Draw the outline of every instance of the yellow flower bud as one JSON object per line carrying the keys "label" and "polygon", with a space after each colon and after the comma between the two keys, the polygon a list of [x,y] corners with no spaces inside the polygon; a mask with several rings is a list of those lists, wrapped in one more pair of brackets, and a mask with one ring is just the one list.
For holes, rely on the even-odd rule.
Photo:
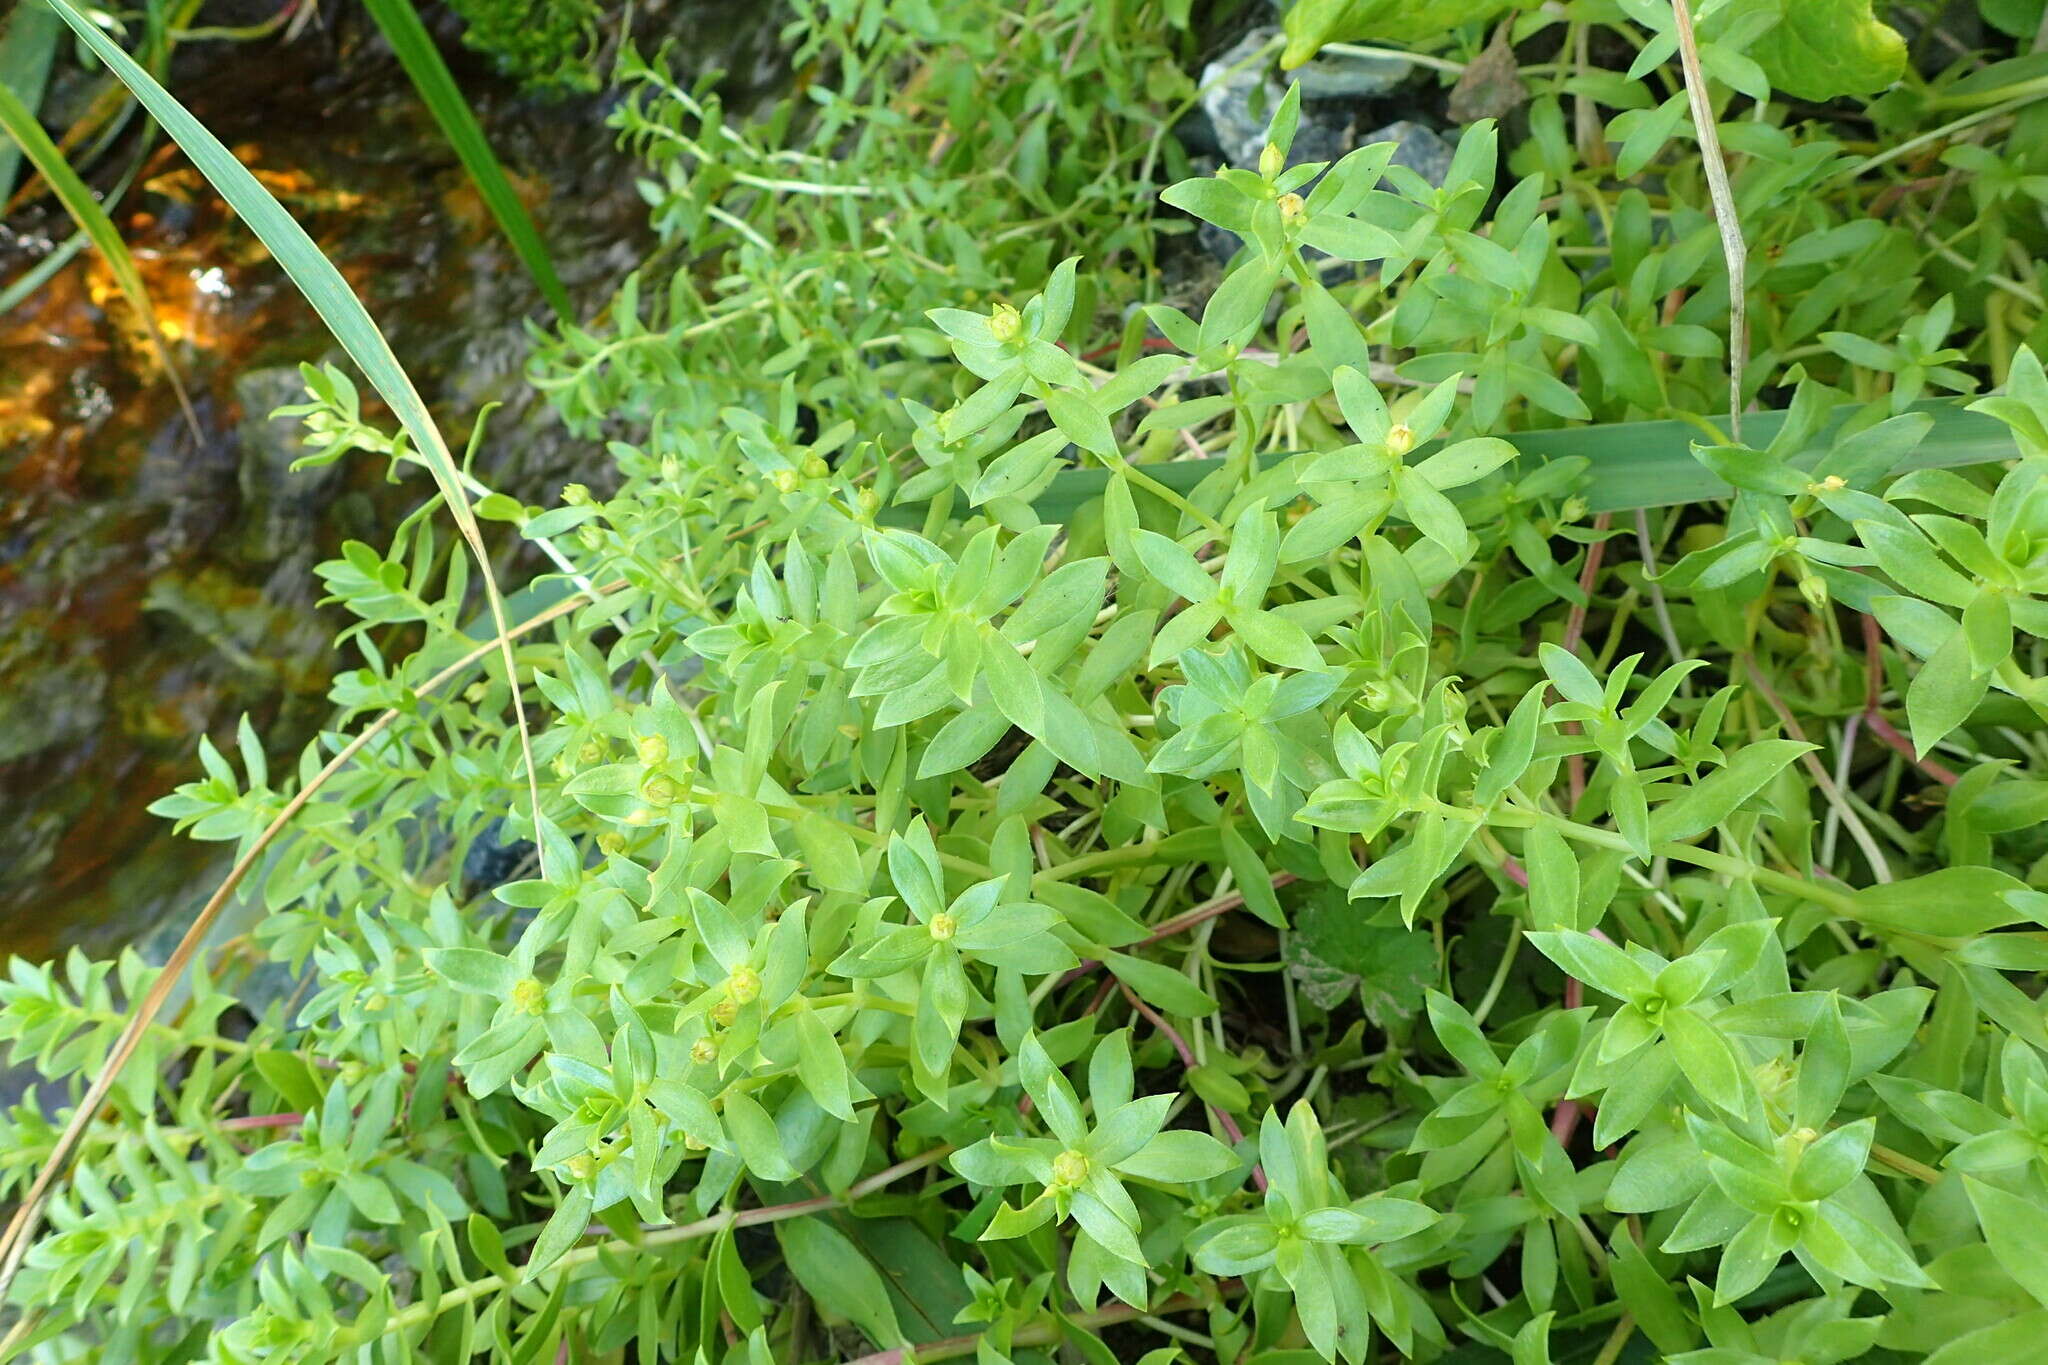
{"label": "yellow flower bud", "polygon": [[1090,1165],[1089,1158],[1078,1150],[1069,1149],[1060,1153],[1054,1160],[1052,1165],[1053,1185],[1057,1187],[1077,1187],[1084,1183],[1088,1177]]}
{"label": "yellow flower bud", "polygon": [[666,762],[670,753],[670,747],[666,738],[658,735],[642,737],[637,744],[637,754],[642,765],[653,767]]}
{"label": "yellow flower bud", "polygon": [[518,1012],[535,1016],[542,1014],[545,1007],[545,986],[535,978],[527,977],[516,983],[511,993],[511,1003]]}
{"label": "yellow flower bud", "polygon": [[933,916],[928,926],[930,935],[934,940],[944,942],[953,938],[959,927],[955,916],[946,912],[941,912]]}
{"label": "yellow flower bud", "polygon": [[601,851],[608,856],[617,856],[625,851],[627,844],[625,836],[615,831],[606,831],[598,836],[598,845]]}
{"label": "yellow flower bud", "polygon": [[692,1044],[690,1052],[691,1061],[698,1064],[709,1064],[717,1060],[718,1050],[716,1042],[708,1037],[701,1037]]}
{"label": "yellow flower bud", "polygon": [[795,493],[799,485],[799,479],[796,471],[789,469],[782,469],[775,471],[772,477],[772,484],[778,492],[786,495]]}
{"label": "yellow flower bud", "polygon": [[1290,192],[1279,196],[1277,202],[1283,225],[1289,228],[1298,227],[1306,218],[1305,201],[1301,195]]}
{"label": "yellow flower bud", "polygon": [[1259,162],[1259,172],[1262,178],[1270,181],[1279,175],[1285,167],[1286,153],[1277,145],[1268,142],[1261,151]]}
{"label": "yellow flower bud", "polygon": [[1385,438],[1385,444],[1390,452],[1397,456],[1404,456],[1412,450],[1416,443],[1415,432],[1405,423],[1396,423],[1389,428]]}
{"label": "yellow flower bud", "polygon": [[585,485],[578,483],[569,483],[562,488],[561,501],[565,504],[573,506],[588,504],[591,500],[590,493]]}

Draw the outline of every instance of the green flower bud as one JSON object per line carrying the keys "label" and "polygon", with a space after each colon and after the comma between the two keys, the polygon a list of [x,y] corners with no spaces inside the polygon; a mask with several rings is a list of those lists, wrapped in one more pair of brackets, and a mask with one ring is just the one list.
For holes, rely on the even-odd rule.
{"label": "green flower bud", "polygon": [[1088,1178],[1091,1163],[1087,1155],[1077,1150],[1070,1149],[1060,1153],[1054,1160],[1052,1166],[1053,1185],[1057,1187],[1072,1188],[1082,1185]]}
{"label": "green flower bud", "polygon": [[758,999],[762,988],[760,973],[750,966],[743,964],[733,969],[727,980],[727,989],[731,1002],[740,1005],[748,1004]]}
{"label": "green flower bud", "polygon": [[542,982],[528,976],[516,983],[511,993],[511,1003],[518,1012],[534,1016],[544,1013],[546,989]]}
{"label": "green flower bud", "polygon": [[946,912],[940,912],[932,917],[928,926],[930,935],[934,940],[942,942],[952,939],[957,932],[958,922],[955,916]]}
{"label": "green flower bud", "polygon": [[779,493],[786,495],[795,493],[800,485],[797,471],[790,469],[779,469],[772,476],[772,484]]}
{"label": "green flower bud", "polygon": [[1271,181],[1285,168],[1286,154],[1277,144],[1267,143],[1262,150],[1259,161],[1259,172],[1262,178]]}
{"label": "green flower bud", "polygon": [[987,323],[988,329],[995,342],[1006,344],[1012,342],[1022,333],[1022,317],[1017,309],[1006,303],[995,305]]}
{"label": "green flower bud", "polygon": [[585,505],[591,502],[591,496],[586,486],[579,483],[569,483],[562,489],[561,500],[565,505],[576,506]]}
{"label": "green flower bud", "polygon": [[638,757],[641,764],[652,767],[665,763],[669,759],[670,747],[665,737],[656,735],[641,738],[637,744]]}

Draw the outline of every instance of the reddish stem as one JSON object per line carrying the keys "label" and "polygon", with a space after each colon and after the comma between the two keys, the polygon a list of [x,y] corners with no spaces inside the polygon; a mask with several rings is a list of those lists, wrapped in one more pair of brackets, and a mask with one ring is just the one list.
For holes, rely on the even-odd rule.
{"label": "reddish stem", "polygon": [[1919,756],[1908,738],[1885,717],[1880,707],[1882,691],[1881,637],[1879,623],[1869,614],[1860,614],[1865,648],[1866,684],[1863,718],[1875,735],[1926,775],[1946,786],[1954,786],[1959,780],[1958,774],[1937,761]]}
{"label": "reddish stem", "polygon": [[[1242,907],[1245,902],[1242,891],[1234,891],[1215,898],[1161,924],[1136,946],[1149,946],[1185,931],[1205,921]],[[1088,959],[1083,961],[1064,975],[1059,983],[1062,987],[1086,976],[1103,966],[1099,960]],[[1269,883],[1276,890],[1299,879],[1294,874],[1283,872],[1274,875]]]}
{"label": "reddish stem", "polygon": [[[1191,1049],[1181,1034],[1126,986],[1119,982],[1119,989],[1132,1006],[1170,1041],[1178,1054],[1185,1069],[1192,1071],[1197,1064]],[[1234,1147],[1243,1141],[1243,1131],[1229,1114],[1218,1106],[1209,1103],[1208,1107]],[[1263,1193],[1269,1186],[1262,1165],[1254,1164],[1252,1177],[1257,1188]]]}
{"label": "reddish stem", "polygon": [[[1566,652],[1574,652],[1581,640],[1591,600],[1591,593],[1603,563],[1606,541],[1603,535],[1588,547],[1587,556],[1577,585],[1585,601],[1574,604],[1569,614],[1561,643]],[[1575,809],[1583,795],[1586,784],[1584,756],[1572,753],[1567,759],[1571,807]],[[1603,533],[1610,527],[1611,515],[1603,512],[1596,517],[1593,529]],[[1565,733],[1577,735],[1582,730],[1577,722],[1567,722],[1563,728]]]}

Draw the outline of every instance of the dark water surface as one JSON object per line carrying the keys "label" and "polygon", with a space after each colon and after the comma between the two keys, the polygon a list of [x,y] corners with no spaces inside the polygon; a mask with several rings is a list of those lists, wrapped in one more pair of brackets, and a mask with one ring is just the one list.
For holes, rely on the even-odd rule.
{"label": "dark water surface", "polygon": [[[397,517],[425,493],[424,481],[391,488],[366,458],[292,475],[296,426],[267,413],[300,397],[296,365],[335,354],[311,310],[175,147],[156,145],[112,214],[127,236],[200,415],[197,440],[105,266],[86,251],[0,322],[0,952],[43,957],[73,942],[103,951],[160,925],[182,925],[223,870],[221,848],[174,839],[146,805],[197,771],[194,744],[206,732],[226,747],[238,715],[250,713],[278,772],[324,719],[330,671],[357,663],[328,646],[339,620],[320,611],[314,565],[351,536],[382,545]],[[547,314],[410,85],[361,15],[345,5],[291,42],[193,43],[181,49],[167,83],[331,252],[458,443],[480,403],[504,400],[478,468],[487,481],[531,502],[604,457],[593,444],[574,442],[523,391],[524,317]],[[552,104],[523,98],[456,45],[445,26],[443,49],[538,221],[580,311],[589,315],[645,246],[632,161],[612,148],[602,98]],[[674,37],[680,70],[727,69],[736,103],[777,83],[776,8],[728,0],[641,5],[643,43]],[[44,198],[0,220],[0,288],[72,233],[63,211]],[[44,117],[61,129],[99,88],[74,72],[54,87]],[[131,134],[87,176],[111,185],[141,149]],[[250,22],[230,5],[205,7],[203,23]]]}

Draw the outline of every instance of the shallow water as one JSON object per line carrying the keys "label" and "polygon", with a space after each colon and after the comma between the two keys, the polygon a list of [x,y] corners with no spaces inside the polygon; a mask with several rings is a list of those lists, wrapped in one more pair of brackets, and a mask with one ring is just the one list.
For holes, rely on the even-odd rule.
{"label": "shallow water", "polygon": [[[314,565],[350,536],[378,543],[425,486],[389,486],[368,462],[287,476],[296,433],[269,410],[298,398],[296,364],[333,354],[310,308],[175,148],[157,145],[112,215],[127,235],[200,417],[197,439],[107,269],[87,251],[0,322],[0,951],[43,957],[73,942],[101,951],[193,913],[221,868],[220,848],[174,839],[146,805],[196,772],[196,737],[208,732],[226,749],[239,714],[250,714],[278,771],[323,719],[330,670],[356,663],[329,651],[337,620],[320,611]],[[193,44],[181,50],[168,84],[305,224],[356,287],[450,431],[463,434],[480,403],[504,400],[478,467],[488,481],[531,502],[603,460],[595,444],[573,441],[523,393],[524,318],[547,313],[397,65],[354,11],[336,26],[283,42]],[[602,100],[539,103],[502,83],[450,39],[443,49],[538,221],[580,311],[588,315],[642,252],[643,214],[631,161],[612,148]],[[778,83],[773,10],[727,0],[641,5],[643,40],[677,39],[680,69],[727,69],[735,104]],[[0,222],[0,287],[70,234],[69,220],[46,200]],[[91,179],[111,183],[137,146],[131,136]],[[92,92],[76,84],[51,92],[61,113]]]}

